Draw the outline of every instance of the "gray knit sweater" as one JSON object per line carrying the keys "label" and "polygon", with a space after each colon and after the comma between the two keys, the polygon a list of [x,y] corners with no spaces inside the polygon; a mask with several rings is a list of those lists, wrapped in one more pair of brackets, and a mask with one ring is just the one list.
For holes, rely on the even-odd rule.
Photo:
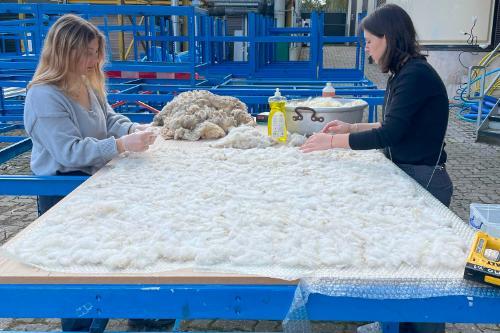
{"label": "gray knit sweater", "polygon": [[64,172],[80,171],[91,175],[95,172],[118,154],[116,143],[115,139],[132,132],[134,124],[127,117],[115,113],[106,102],[105,106],[101,105],[93,91],[89,89],[91,104],[91,110],[86,110],[77,102],[68,97],[55,85],[42,84],[33,86],[27,92],[24,110],[24,123],[27,133],[31,136],[33,144],[31,159],[31,168],[33,173],[37,175],[54,175],[58,172]]}

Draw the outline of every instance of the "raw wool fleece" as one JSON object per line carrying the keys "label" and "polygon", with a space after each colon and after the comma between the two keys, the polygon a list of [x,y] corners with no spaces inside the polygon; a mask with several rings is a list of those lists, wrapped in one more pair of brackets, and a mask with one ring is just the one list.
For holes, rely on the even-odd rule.
{"label": "raw wool fleece", "polygon": [[247,106],[236,98],[227,96],[219,96],[204,90],[195,90],[181,93],[166,105],[159,114],[155,116],[153,125],[162,126],[161,135],[166,141],[171,139],[195,141],[201,139],[217,139],[225,136],[231,128],[243,125],[255,126],[255,122],[247,110]]}
{"label": "raw wool fleece", "polygon": [[107,166],[40,219],[4,246],[5,250],[22,262],[55,271],[78,272],[155,272],[183,268],[221,272],[235,272],[293,278],[326,273],[320,276],[369,276],[372,271],[384,277],[401,276],[398,270],[412,268],[415,277],[436,277],[441,271],[460,278],[463,274],[463,266],[469,244],[470,235],[462,230],[466,225],[429,195],[424,196],[422,189],[380,153],[373,151],[362,152],[333,150],[303,154],[297,148],[217,149],[207,147],[205,143],[157,140],[150,150],[119,159]]}

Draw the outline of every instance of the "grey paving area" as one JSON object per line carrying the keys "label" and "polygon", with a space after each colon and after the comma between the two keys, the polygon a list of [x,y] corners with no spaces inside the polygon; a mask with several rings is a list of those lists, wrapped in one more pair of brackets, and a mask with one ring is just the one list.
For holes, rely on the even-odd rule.
{"label": "grey paving area", "polygon": [[[468,219],[469,204],[473,202],[486,203],[500,203],[500,147],[474,142],[474,125],[459,120],[455,115],[455,110],[452,110],[447,134],[448,169],[455,185],[455,189],[452,201],[451,210],[463,219]],[[33,221],[36,217],[36,204],[33,197],[0,197],[0,244],[5,242]],[[277,332],[282,330],[281,323],[277,321],[234,321],[212,320],[194,320],[182,322],[181,330],[204,331],[224,331]],[[0,319],[0,330],[38,331],[43,330],[48,331],[60,329],[58,319]],[[325,65],[329,67],[340,67],[353,64],[352,60],[353,52],[351,48],[341,46],[325,50]],[[8,162],[0,165],[0,174],[29,174],[29,152]],[[313,332],[329,332],[333,333],[348,332],[355,332],[357,326],[361,323],[344,323],[318,322],[313,324]],[[450,333],[483,332],[487,333],[500,332],[500,325],[477,325],[455,324],[450,323],[445,330]],[[387,76],[379,72],[377,66],[366,64],[366,75],[381,88],[385,87]],[[125,320],[112,320],[109,326],[109,330],[130,330]],[[303,53],[303,57],[307,57],[307,48]]]}

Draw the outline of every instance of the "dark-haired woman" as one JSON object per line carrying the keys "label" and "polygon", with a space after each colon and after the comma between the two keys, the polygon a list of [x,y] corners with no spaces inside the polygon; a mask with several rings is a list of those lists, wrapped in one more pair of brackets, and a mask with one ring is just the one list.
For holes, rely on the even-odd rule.
{"label": "dark-haired woman", "polygon": [[383,119],[381,123],[363,123],[349,124],[339,121],[333,121],[327,124],[321,132],[311,136],[301,148],[302,152],[309,152],[334,148],[350,148],[354,150],[383,149],[387,157],[425,188],[445,206],[449,206],[453,190],[453,186],[445,167],[447,156],[444,150],[444,139],[448,121],[448,98],[444,84],[437,73],[420,52],[413,24],[408,14],[399,6],[391,4],[381,7],[363,20],[361,26],[366,42],[365,50],[379,66],[382,72],[391,74],[385,94],[383,112]]}

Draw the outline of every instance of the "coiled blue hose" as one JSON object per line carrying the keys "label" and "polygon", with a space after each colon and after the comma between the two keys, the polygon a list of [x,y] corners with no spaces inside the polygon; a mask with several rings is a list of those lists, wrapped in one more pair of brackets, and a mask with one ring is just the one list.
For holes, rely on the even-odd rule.
{"label": "coiled blue hose", "polygon": [[[472,102],[464,98],[464,95],[467,89],[467,84],[461,84],[457,91],[457,95],[452,99],[458,102],[456,103],[450,103],[450,109],[458,107],[457,117],[462,120],[469,122],[475,122],[477,118],[478,106],[478,102]],[[496,98],[489,96],[484,97],[481,119],[484,119],[488,116],[496,102]],[[500,71],[500,67],[485,74],[485,78],[488,76]],[[480,80],[483,76],[480,76],[476,78],[470,83],[472,84]]]}

